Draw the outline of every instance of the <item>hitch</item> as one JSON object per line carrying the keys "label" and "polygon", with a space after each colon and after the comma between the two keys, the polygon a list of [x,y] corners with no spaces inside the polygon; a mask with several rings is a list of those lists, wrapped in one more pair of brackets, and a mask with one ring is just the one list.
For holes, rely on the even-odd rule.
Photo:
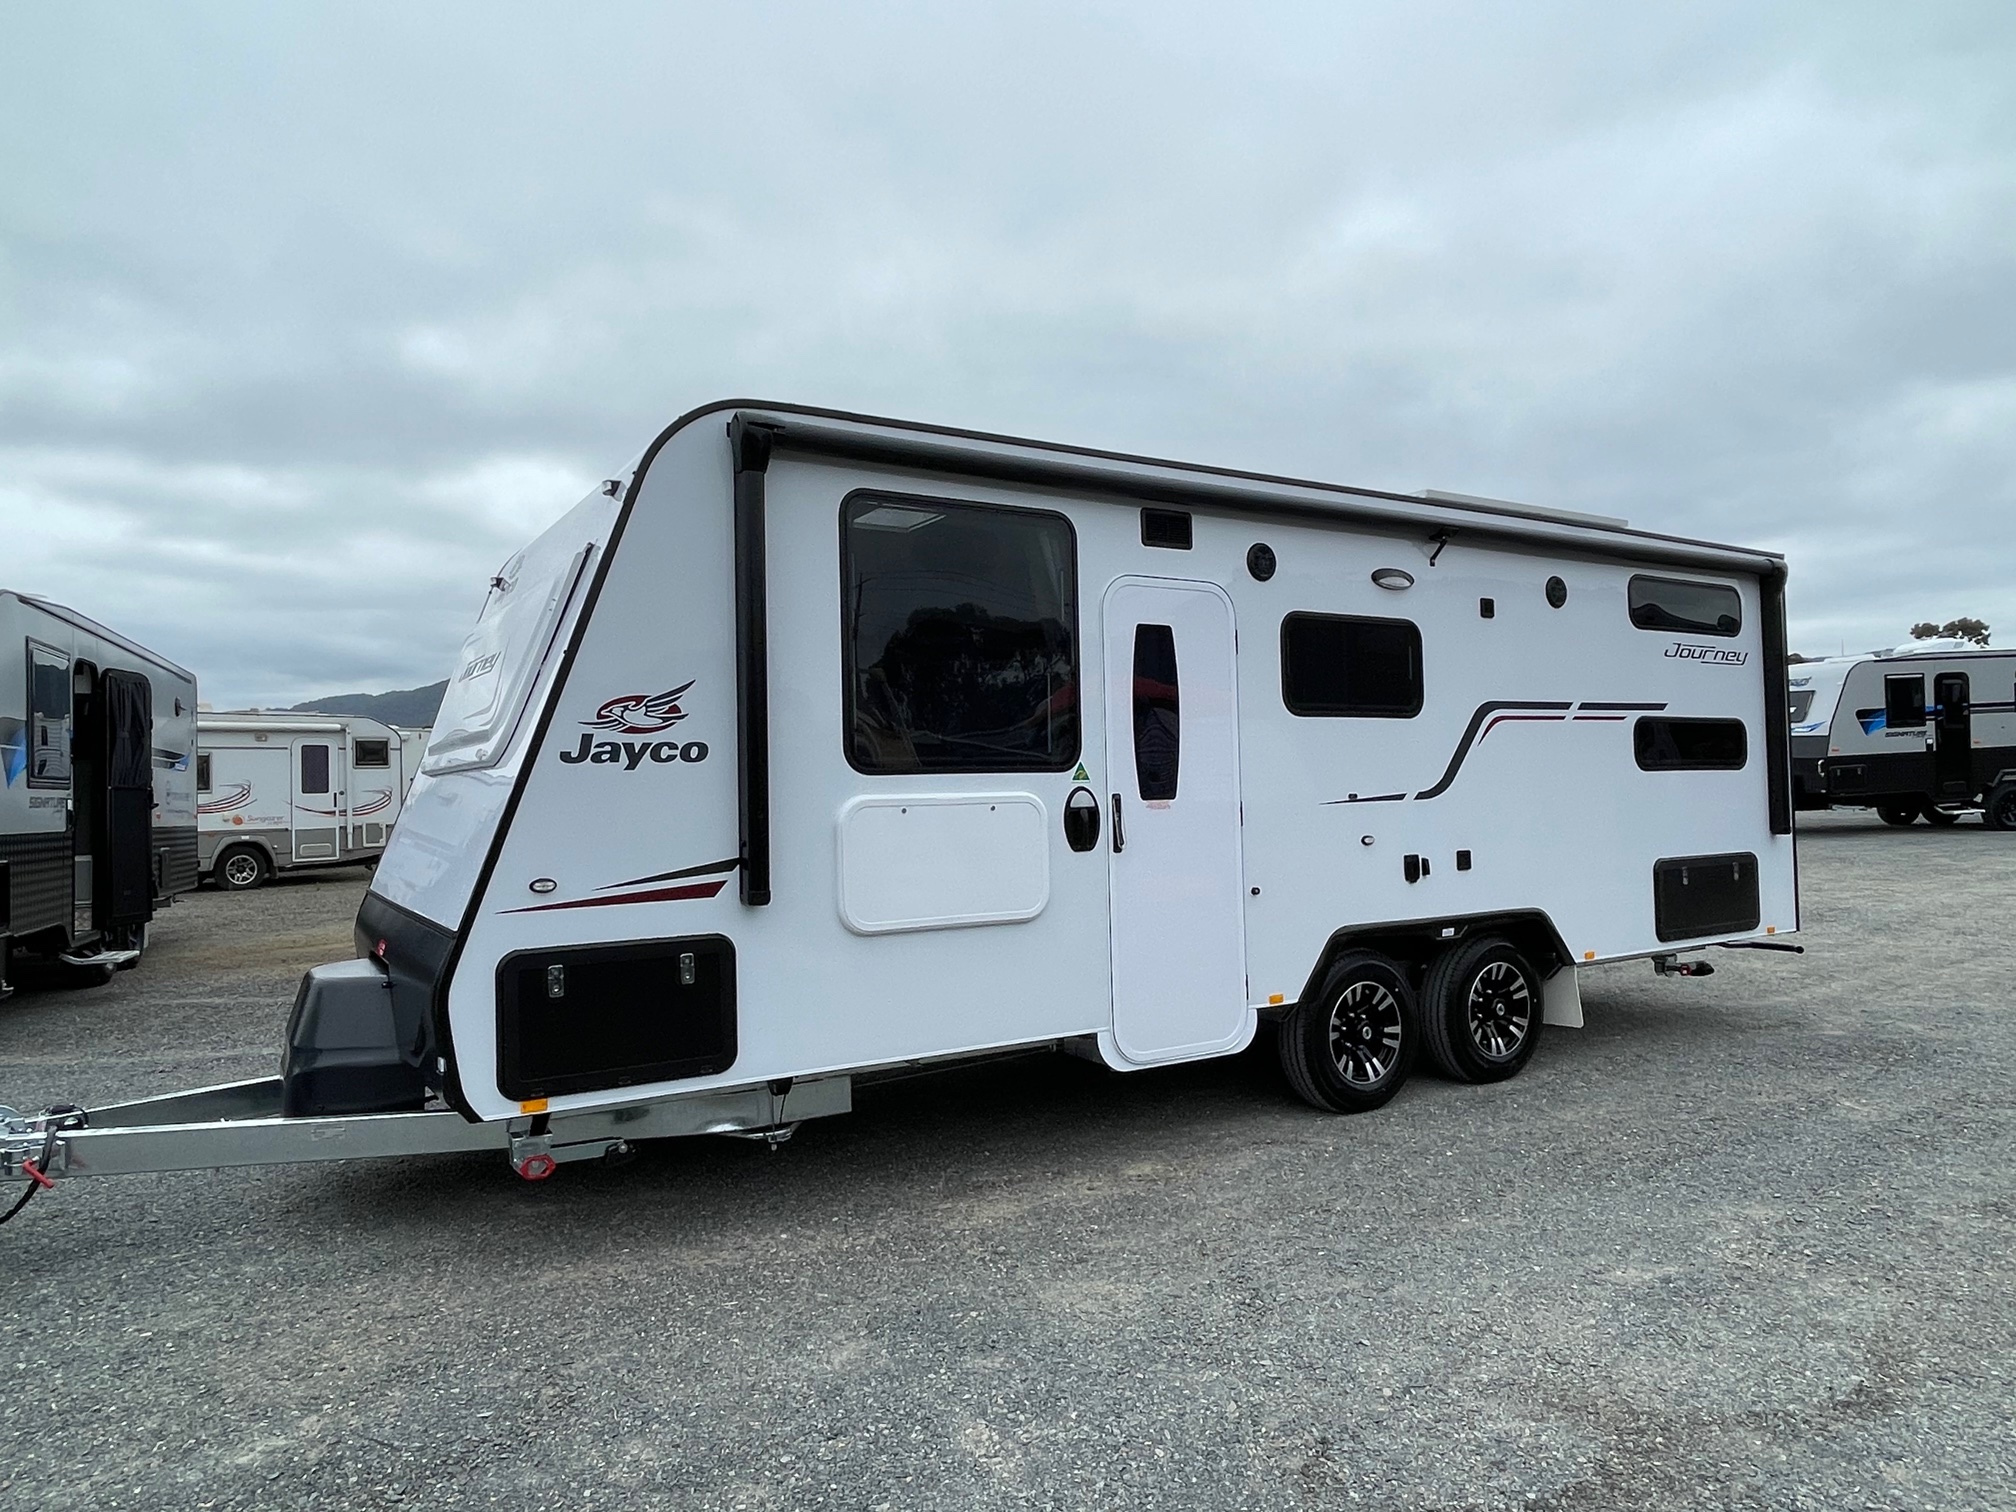
{"label": "hitch", "polygon": [[1712,964],[1702,961],[1680,961],[1673,955],[1654,956],[1652,962],[1656,974],[1663,976],[1702,977],[1713,975],[1715,970]]}

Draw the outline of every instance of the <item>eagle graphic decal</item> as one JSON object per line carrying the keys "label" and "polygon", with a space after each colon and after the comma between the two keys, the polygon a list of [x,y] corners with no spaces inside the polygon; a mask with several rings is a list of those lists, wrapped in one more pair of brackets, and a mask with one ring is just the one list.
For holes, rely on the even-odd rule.
{"label": "eagle graphic decal", "polygon": [[602,703],[593,718],[579,722],[588,728],[630,734],[651,734],[665,730],[687,717],[678,700],[694,685],[690,682],[654,695],[638,694],[621,695]]}

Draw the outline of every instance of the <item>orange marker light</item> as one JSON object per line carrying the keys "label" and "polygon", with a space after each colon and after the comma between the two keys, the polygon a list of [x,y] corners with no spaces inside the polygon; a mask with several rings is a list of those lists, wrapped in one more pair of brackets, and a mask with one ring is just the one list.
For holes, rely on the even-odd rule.
{"label": "orange marker light", "polygon": [[520,1107],[521,1114],[537,1114],[546,1112],[548,1108],[548,1100],[544,1098],[539,1098],[521,1102]]}
{"label": "orange marker light", "polygon": [[1596,952],[1592,951],[1585,951],[1583,959],[1586,961],[1595,959]]}
{"label": "orange marker light", "polygon": [[1271,994],[1268,999],[1269,1005],[1279,1005],[1283,1003],[1285,999],[1283,994]]}

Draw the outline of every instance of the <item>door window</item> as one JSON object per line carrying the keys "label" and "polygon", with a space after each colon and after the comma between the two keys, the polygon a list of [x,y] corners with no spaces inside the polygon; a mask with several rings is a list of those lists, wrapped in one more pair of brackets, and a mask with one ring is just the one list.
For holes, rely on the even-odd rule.
{"label": "door window", "polygon": [[1143,802],[1172,800],[1177,795],[1180,759],[1180,733],[1178,671],[1172,626],[1140,623],[1135,629],[1133,660],[1133,730],[1138,792]]}
{"label": "door window", "polygon": [[1920,674],[1890,675],[1885,677],[1885,724],[1887,729],[1922,728],[1926,722],[1925,676]]}
{"label": "door window", "polygon": [[31,642],[29,649],[29,741],[27,779],[29,786],[67,787],[71,780],[72,677],[69,659],[64,653]]}
{"label": "door window", "polygon": [[330,791],[330,747],[325,744],[307,744],[300,747],[300,791],[305,795],[327,795]]}
{"label": "door window", "polygon": [[935,500],[856,494],[841,510],[845,729],[849,761],[863,773],[1044,771],[1070,769],[1080,750],[1075,546],[1072,527],[1060,514]]}

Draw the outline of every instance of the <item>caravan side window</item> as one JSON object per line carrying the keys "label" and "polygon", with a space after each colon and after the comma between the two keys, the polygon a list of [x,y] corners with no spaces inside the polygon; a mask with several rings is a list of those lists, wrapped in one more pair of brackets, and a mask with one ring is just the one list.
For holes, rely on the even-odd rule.
{"label": "caravan side window", "polygon": [[352,760],[355,767],[389,767],[390,740],[382,738],[357,738],[354,743]]}
{"label": "caravan side window", "polygon": [[1885,676],[1885,724],[1887,729],[1922,728],[1926,722],[1926,696],[1924,675],[1920,673]]}
{"label": "caravan side window", "polygon": [[1730,585],[1633,575],[1628,584],[1629,613],[1632,624],[1639,629],[1725,637],[1739,635],[1742,627],[1741,595]]}
{"label": "caravan side window", "polygon": [[1281,628],[1282,697],[1291,714],[1316,717],[1415,717],[1423,706],[1422,639],[1417,625],[1406,620],[1304,613],[1286,615]]}
{"label": "caravan side window", "polygon": [[211,753],[199,752],[196,759],[196,785],[198,793],[206,793],[212,791]]}
{"label": "caravan side window", "polygon": [[71,781],[72,677],[70,658],[65,653],[31,642],[28,646],[29,669],[27,779],[30,787],[68,787]]}
{"label": "caravan side window", "polygon": [[1070,769],[1081,748],[1074,532],[1066,517],[1052,512],[889,495],[856,494],[841,505],[844,727],[848,759],[862,773],[1045,771]]}
{"label": "caravan side window", "polygon": [[1645,717],[1637,720],[1634,727],[1634,755],[1640,768],[1649,771],[1682,770],[1740,770],[1747,764],[1747,735],[1744,723],[1737,719]]}

